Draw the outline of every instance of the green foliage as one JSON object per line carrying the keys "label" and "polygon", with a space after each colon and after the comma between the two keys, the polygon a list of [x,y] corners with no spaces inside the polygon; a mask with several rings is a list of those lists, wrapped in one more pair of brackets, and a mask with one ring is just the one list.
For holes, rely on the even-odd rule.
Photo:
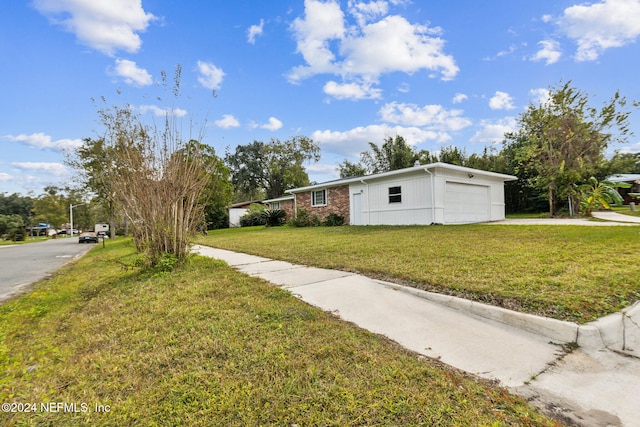
{"label": "green foliage", "polygon": [[327,226],[341,226],[345,224],[345,218],[342,216],[335,213],[331,213],[323,220],[322,225]]}
{"label": "green foliage", "polygon": [[240,218],[240,226],[243,227],[257,226],[262,225],[266,225],[266,218],[264,214],[266,209],[265,205],[257,203],[250,204],[250,206],[246,214]]}
{"label": "green foliage", "polygon": [[265,225],[270,226],[279,226],[283,225],[286,215],[286,211],[278,209],[271,210],[267,209],[262,214],[265,220]]}
{"label": "green foliage", "polygon": [[552,216],[558,211],[559,200],[576,196],[576,184],[596,175],[605,160],[604,155],[606,148],[614,141],[624,142],[629,134],[628,125],[629,112],[625,110],[627,101],[617,93],[600,109],[589,106],[587,95],[572,86],[570,82],[559,87],[551,88],[549,100],[536,106],[531,104],[519,119],[519,130],[505,135],[505,148],[510,154],[514,172],[526,185],[534,188],[543,193],[548,201],[549,212]]}
{"label": "green foliage", "polygon": [[192,156],[198,155],[204,163],[203,173],[207,174],[208,183],[203,192],[201,203],[204,205],[204,219],[207,229],[215,229],[228,227],[228,212],[227,207],[231,204],[233,196],[233,186],[230,180],[230,172],[222,160],[217,156],[213,147],[195,140],[191,140],[184,149]]}
{"label": "green foliage", "polygon": [[24,229],[25,225],[23,220],[21,216],[13,214],[14,215],[4,215],[0,214],[0,237],[5,239],[16,240],[18,239],[23,240],[25,231]]}
{"label": "green foliage", "polygon": [[310,214],[307,210],[303,208],[299,208],[295,217],[290,220],[289,224],[295,227],[316,227],[321,225],[321,221],[319,217],[314,214]]}
{"label": "green foliage", "polygon": [[111,168],[116,164],[115,159],[116,154],[113,146],[106,144],[103,138],[91,139],[93,138],[85,138],[82,145],[74,151],[67,153],[65,163],[76,170],[75,179],[84,191],[95,195],[94,203],[101,208],[104,212],[101,217],[108,218],[112,238],[115,238],[116,228],[115,219],[116,211],[119,207],[116,203],[114,184],[109,177],[112,172]]}
{"label": "green foliage", "polygon": [[229,153],[225,154],[225,161],[231,172],[231,178],[234,188],[234,200],[254,200],[264,198],[275,198],[281,196],[288,189],[309,185],[309,179],[304,166],[304,162],[317,162],[320,158],[320,146],[309,138],[302,136],[297,136],[283,142],[277,139],[273,139],[268,143],[257,141],[247,145],[238,145],[233,154]]}
{"label": "green foliage", "polygon": [[398,135],[394,138],[390,137],[385,138],[383,143],[379,148],[375,143],[369,142],[371,150],[361,153],[361,162],[367,168],[368,172],[372,174],[412,167],[417,157],[412,148],[407,143],[402,136]]}
{"label": "green foliage", "polygon": [[262,225],[266,225],[266,218],[262,212],[248,212],[240,218],[240,227],[248,227]]}
{"label": "green foliage", "polygon": [[616,174],[636,174],[640,173],[640,153],[621,153],[617,149],[609,161],[604,164],[601,176],[605,177]]}
{"label": "green foliage", "polygon": [[90,204],[84,198],[82,192],[68,188],[61,188],[54,186],[47,186],[44,190],[45,192],[33,201],[33,223],[46,223],[57,229],[70,222],[70,205],[77,206],[73,209],[74,221],[74,228],[87,229],[92,229],[94,222]]}
{"label": "green foliage", "polygon": [[33,215],[32,211],[33,205],[33,198],[26,196],[22,196],[16,193],[9,195],[5,193],[0,193],[0,215],[19,215],[25,224],[29,224],[29,218]]}
{"label": "green foliage", "polygon": [[172,271],[179,265],[180,261],[176,255],[169,253],[163,253],[160,257],[156,264],[152,268],[160,273],[167,273]]}
{"label": "green foliage", "polygon": [[621,205],[625,202],[622,197],[615,188],[629,188],[632,186],[626,183],[605,181],[599,181],[594,177],[590,177],[588,184],[578,186],[581,196],[580,208],[583,214],[590,215],[592,211],[601,207],[607,209],[611,208],[611,204]]}
{"label": "green foliage", "polygon": [[339,164],[337,169],[339,174],[340,178],[346,178],[362,176],[366,175],[368,173],[367,168],[360,163],[353,163],[345,159],[342,163]]}

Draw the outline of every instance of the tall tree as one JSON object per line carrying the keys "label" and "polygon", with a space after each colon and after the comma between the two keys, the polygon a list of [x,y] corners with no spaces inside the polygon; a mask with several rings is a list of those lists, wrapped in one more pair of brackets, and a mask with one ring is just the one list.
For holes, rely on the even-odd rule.
{"label": "tall tree", "polygon": [[349,161],[345,159],[343,162],[338,165],[337,170],[339,174],[340,178],[345,178],[363,176],[368,173],[367,168],[359,162],[355,163]]}
{"label": "tall tree", "polygon": [[228,216],[227,207],[231,204],[233,195],[233,188],[230,178],[230,171],[223,162],[216,154],[214,148],[208,145],[195,140],[190,140],[185,150],[192,156],[197,152],[201,156],[204,162],[203,172],[206,176],[208,183],[203,192],[203,200],[205,220],[207,228],[212,229],[222,228],[228,225]]}
{"label": "tall tree", "polygon": [[602,174],[601,179],[614,174],[636,174],[640,173],[640,153],[623,153],[616,151],[606,164]]}
{"label": "tall tree", "polygon": [[25,224],[29,224],[29,218],[33,215],[32,211],[33,205],[33,198],[26,196],[22,196],[17,193],[14,193],[10,195],[6,195],[6,193],[0,193],[0,214],[5,215],[19,215]]}
{"label": "tall tree", "polygon": [[394,138],[390,137],[385,138],[383,144],[380,146],[372,142],[368,142],[371,150],[361,153],[361,162],[367,169],[369,173],[377,173],[401,169],[413,166],[417,159],[417,155],[409,144],[405,140],[402,136],[398,135]]}
{"label": "tall tree", "polygon": [[309,138],[302,136],[297,136],[283,142],[277,139],[273,139],[268,143],[255,141],[251,144],[237,146],[234,154],[228,152],[225,156],[225,161],[231,172],[231,179],[234,186],[234,201],[255,200],[263,197],[274,198],[281,196],[287,190],[298,187],[309,185],[309,179],[304,166],[306,162],[317,162],[320,158],[320,149],[317,143]]}
{"label": "tall tree", "polygon": [[528,179],[531,186],[545,191],[551,216],[557,212],[559,200],[576,195],[576,184],[584,182],[594,175],[604,160],[605,149],[614,141],[625,142],[629,134],[628,123],[629,111],[625,110],[627,102],[618,92],[600,109],[588,106],[588,96],[568,83],[551,89],[549,100],[536,106],[531,104],[519,118],[519,128],[516,132],[505,134],[505,148],[512,151],[515,164],[514,171],[521,178]]}
{"label": "tall tree", "polygon": [[114,157],[113,147],[106,145],[103,138],[95,139],[89,138],[85,138],[82,145],[75,152],[68,152],[65,160],[66,164],[72,167],[78,171],[76,178],[84,189],[95,194],[97,203],[101,204],[107,210],[110,227],[110,232],[111,238],[115,238],[115,214],[116,210],[115,195],[115,190],[113,187],[113,182],[110,178],[111,169],[114,165]]}
{"label": "tall tree", "polygon": [[60,188],[53,186],[48,186],[44,188],[44,193],[34,200],[33,210],[35,215],[34,220],[37,222],[48,224],[57,229],[69,221],[69,199],[63,193]]}

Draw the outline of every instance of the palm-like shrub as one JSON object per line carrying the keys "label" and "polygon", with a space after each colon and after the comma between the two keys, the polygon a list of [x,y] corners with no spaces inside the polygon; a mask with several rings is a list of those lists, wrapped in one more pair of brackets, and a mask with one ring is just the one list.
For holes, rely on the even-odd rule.
{"label": "palm-like shrub", "polygon": [[279,226],[283,225],[286,215],[286,211],[279,209],[275,209],[271,210],[265,210],[262,214],[266,222],[266,226]]}
{"label": "palm-like shrub", "polygon": [[624,201],[622,197],[617,190],[617,188],[630,188],[629,184],[619,182],[603,181],[598,181],[595,177],[591,177],[588,183],[578,186],[578,189],[582,195],[580,206],[582,211],[585,215],[589,215],[595,209],[602,207],[609,210],[611,204],[623,205]]}

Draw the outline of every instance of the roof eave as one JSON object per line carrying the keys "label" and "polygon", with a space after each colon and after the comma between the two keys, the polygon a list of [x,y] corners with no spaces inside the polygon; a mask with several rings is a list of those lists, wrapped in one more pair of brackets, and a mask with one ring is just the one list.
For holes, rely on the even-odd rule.
{"label": "roof eave", "polygon": [[345,178],[341,180],[331,181],[303,187],[287,190],[284,192],[291,194],[320,189],[335,187],[369,180],[383,178],[391,176],[431,169],[440,168],[455,170],[470,173],[483,175],[501,179],[505,181],[513,181],[519,179],[514,176],[460,166],[439,162],[396,170],[358,177]]}

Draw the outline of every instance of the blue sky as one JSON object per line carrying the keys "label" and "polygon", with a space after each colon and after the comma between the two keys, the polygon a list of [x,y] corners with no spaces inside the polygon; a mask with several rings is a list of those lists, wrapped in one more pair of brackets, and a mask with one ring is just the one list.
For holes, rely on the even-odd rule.
{"label": "blue sky", "polygon": [[[173,109],[184,130],[205,131],[204,142],[214,147],[219,155],[238,145],[304,135],[321,144],[322,160],[307,167],[311,180],[319,182],[337,178],[336,165],[345,159],[355,161],[370,141],[381,144],[386,137],[400,135],[418,149],[434,151],[452,144],[471,154],[493,144],[497,149],[505,131],[513,130],[518,116],[530,104],[544,99],[547,88],[569,80],[590,96],[593,106],[600,106],[618,90],[629,99],[640,100],[639,70],[640,0],[606,0],[597,2],[513,0],[428,2],[399,0],[358,1],[354,0],[189,0],[180,2],[168,0],[18,0],[4,2],[0,22],[0,56],[2,63],[0,115],[0,192],[39,195],[45,185],[59,185],[73,177],[73,171],[63,165],[64,151],[78,146],[84,137],[98,138],[102,132],[93,100],[104,96],[109,104],[131,104],[149,122],[161,120],[167,109]],[[171,77],[178,63],[182,68],[181,97],[175,100],[160,86],[162,70]],[[640,152],[640,111],[632,112],[631,128],[636,134],[626,146],[610,147],[628,152]]]}

